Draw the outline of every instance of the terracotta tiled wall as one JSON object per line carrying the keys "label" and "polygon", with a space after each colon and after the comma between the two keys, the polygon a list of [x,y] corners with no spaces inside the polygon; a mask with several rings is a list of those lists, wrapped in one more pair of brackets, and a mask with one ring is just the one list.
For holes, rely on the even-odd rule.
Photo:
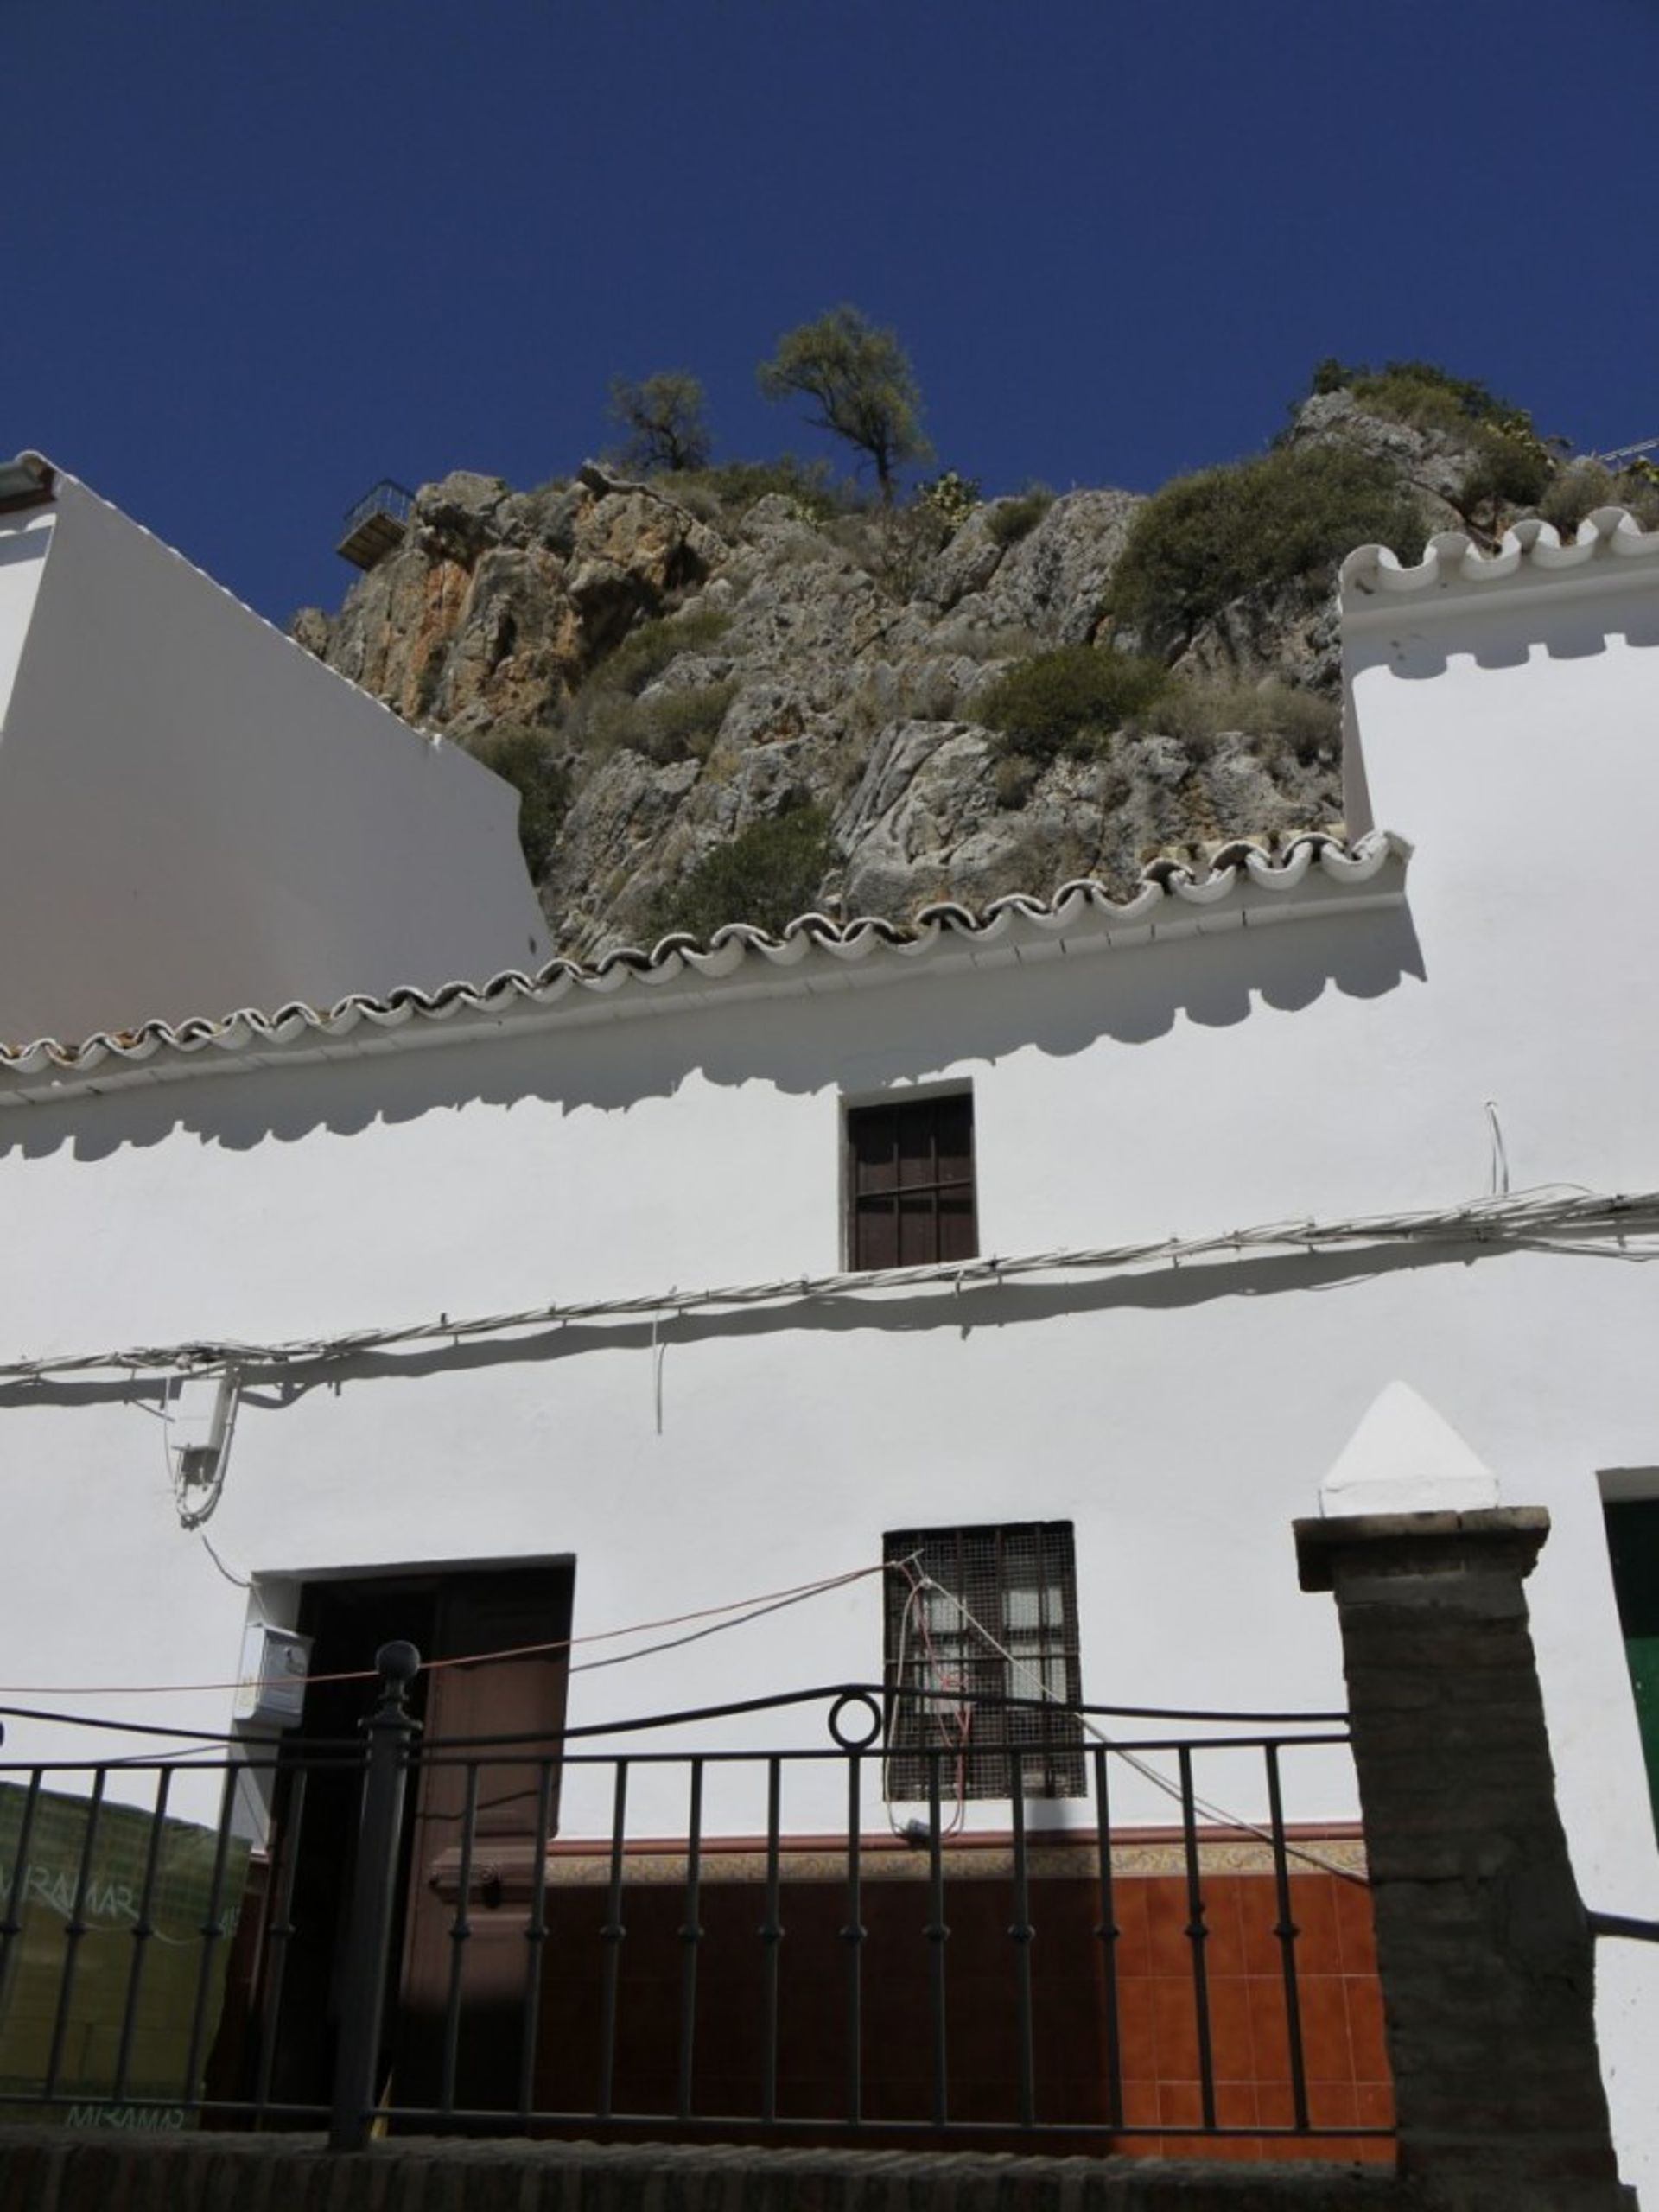
{"label": "terracotta tiled wall", "polygon": [[[1198,2027],[1185,1875],[1162,1872],[1119,1875],[1115,1885],[1116,1986],[1124,2119],[1134,2132],[1113,2139],[1123,2152],[1393,2159],[1392,2140],[1326,2135],[1291,2140],[1243,2132],[1290,2126],[1294,2118],[1283,1964],[1272,1872],[1205,1872],[1205,1952],[1217,2122],[1240,2133],[1190,2138],[1201,2116]],[[1389,2127],[1393,2117],[1367,1888],[1332,1873],[1305,1871],[1290,1880],[1309,2118],[1315,2128]],[[1032,1882],[1030,1962],[1037,2118],[1051,2126],[1100,2126],[1109,2120],[1110,2012],[1097,1883],[1068,1873]],[[1003,1872],[961,1863],[946,1885],[945,1971],[950,2118],[984,2128],[1015,2120],[1019,2055],[1014,1896]],[[864,2117],[870,2125],[929,2116],[933,2069],[929,1893],[913,1855],[868,1871],[861,1897]],[[783,1880],[779,1900],[778,2094],[781,2113],[837,2118],[847,2111],[848,1959],[845,1887],[818,1867]],[[707,1882],[700,1896],[694,2112],[713,2115],[758,2113],[765,1996],[764,1897],[753,1878]],[[626,1892],[617,2010],[616,2109],[671,2113],[677,2098],[684,1892],[668,1866]],[[595,2025],[601,2014],[603,1890],[550,1887],[537,2102],[543,2109],[590,2110],[596,2085]],[[998,2147],[1039,2147],[1010,2132]],[[1097,2135],[1068,2147],[1100,2148]]]}
{"label": "terracotta tiled wall", "polygon": [[[1185,2156],[1370,2158],[1392,2161],[1393,2143],[1325,2139],[1312,2149],[1253,2137],[1190,2138],[1178,2128],[1201,2117],[1198,2050],[1185,1884],[1179,1877],[1155,1876],[1116,1885],[1125,2118],[1136,2126],[1168,2127],[1164,2137],[1123,2139],[1122,2148]],[[1368,1890],[1322,1872],[1291,1878],[1296,1971],[1310,2120],[1316,2127],[1391,2126],[1393,2111]],[[1294,2119],[1284,1978],[1274,1883],[1263,1875],[1219,1875],[1205,1880],[1205,1965],[1217,2121],[1243,2128],[1288,2126]]]}

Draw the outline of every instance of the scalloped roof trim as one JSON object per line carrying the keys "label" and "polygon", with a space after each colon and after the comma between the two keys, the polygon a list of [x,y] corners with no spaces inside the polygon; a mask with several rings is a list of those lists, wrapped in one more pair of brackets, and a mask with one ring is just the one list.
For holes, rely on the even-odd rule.
{"label": "scalloped roof trim", "polygon": [[353,994],[325,1008],[294,1001],[269,1014],[242,1008],[219,1018],[148,1021],[131,1029],[98,1033],[75,1044],[44,1038],[21,1046],[0,1046],[0,1077],[85,1077],[104,1068],[139,1070],[159,1059],[254,1056],[270,1046],[303,1049],[307,1042],[347,1039],[361,1029],[385,1033],[468,1016],[493,1020],[518,1011],[661,992],[677,981],[719,983],[756,962],[775,971],[855,968],[887,960],[922,961],[952,942],[971,951],[1057,941],[1083,927],[1098,939],[1127,931],[1137,943],[1154,938],[1160,917],[1193,929],[1203,912],[1232,906],[1240,923],[1265,903],[1271,908],[1308,886],[1315,893],[1362,893],[1390,861],[1405,862],[1412,848],[1392,832],[1373,832],[1351,845],[1323,832],[1294,839],[1277,857],[1247,840],[1223,846],[1202,874],[1171,859],[1152,863],[1132,897],[1121,901],[1093,878],[1068,880],[1047,900],[1021,893],[999,898],[977,912],[957,902],[931,903],[906,925],[872,916],[842,924],[820,912],[804,913],[776,936],[752,925],[728,924],[704,943],[685,933],[666,936],[652,950],[620,947],[590,965],[557,957],[532,973],[507,969],[479,984],[454,981],[431,991],[406,987],[380,996]]}
{"label": "scalloped roof trim", "polygon": [[1640,576],[1659,582],[1659,530],[1643,531],[1626,509],[1612,506],[1595,510],[1580,523],[1571,542],[1564,543],[1554,525],[1535,518],[1521,520],[1505,532],[1496,552],[1484,552],[1465,531],[1439,532],[1430,539],[1420,563],[1403,564],[1389,548],[1373,543],[1348,555],[1338,574],[1344,617],[1362,613],[1380,599],[1440,594],[1464,596],[1493,590],[1507,583],[1569,577],[1599,582]]}

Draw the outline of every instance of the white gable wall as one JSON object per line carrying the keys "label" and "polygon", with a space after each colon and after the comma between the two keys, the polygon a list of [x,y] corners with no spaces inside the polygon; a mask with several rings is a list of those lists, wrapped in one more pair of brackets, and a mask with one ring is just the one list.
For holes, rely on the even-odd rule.
{"label": "white gable wall", "polygon": [[1659,564],[1649,557],[1645,581],[1596,575],[1592,586],[1560,577],[1538,597],[1420,608],[1410,600],[1350,623],[1347,662],[1375,816],[1417,841],[1411,892],[1427,982],[1421,1042],[1484,1084],[1500,1110],[1516,1183],[1577,1179],[1609,1189],[1649,1187],[1656,1179],[1651,1027],[1643,1010],[1653,990],[1656,932],[1645,888],[1643,840],[1659,790]]}
{"label": "white gable wall", "polygon": [[[0,1034],[15,1042],[308,1000],[480,976],[546,957],[545,931],[516,842],[517,798],[512,789],[455,747],[425,739],[276,632],[165,546],[69,478],[57,477],[53,507],[0,518],[0,578],[38,579],[34,594],[0,586],[0,938],[13,950],[0,979]],[[48,541],[43,574],[29,556]]]}
{"label": "white gable wall", "polygon": [[33,612],[50,541],[53,517],[48,512],[28,515],[22,526],[0,524],[0,731],[4,728],[9,703]]}

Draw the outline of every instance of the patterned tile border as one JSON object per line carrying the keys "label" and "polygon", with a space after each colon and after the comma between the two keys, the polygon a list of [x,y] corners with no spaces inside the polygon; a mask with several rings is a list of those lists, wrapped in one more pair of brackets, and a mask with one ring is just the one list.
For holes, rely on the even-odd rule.
{"label": "patterned tile border", "polygon": [[[1294,1875],[1330,1872],[1362,1878],[1367,1871],[1363,1838],[1351,1832],[1295,1835],[1287,1840]],[[1185,1847],[1179,1838],[1115,1839],[1111,1856],[1113,1876],[1139,1878],[1185,1874]],[[1096,1841],[1089,1836],[1027,1844],[1027,1864],[1031,1878],[1096,1878],[1098,1872]],[[1199,1872],[1211,1875],[1271,1876],[1274,1865],[1269,1844],[1250,1837],[1205,1837],[1199,1840]],[[848,1877],[846,1847],[815,1840],[779,1844],[779,1877],[784,1882],[843,1882]],[[1007,1879],[1014,1871],[1012,1844],[997,1839],[945,1847],[944,1877],[951,1882]],[[927,1850],[879,1839],[866,1839],[860,1854],[861,1880],[925,1882],[931,1872]],[[767,1878],[765,1841],[744,1840],[706,1847],[700,1859],[702,1881],[759,1884]],[[579,1887],[603,1885],[611,1878],[608,1848],[556,1843],[549,1856],[549,1886]],[[625,1881],[637,1886],[683,1884],[688,1863],[683,1850],[665,1846],[629,1846],[623,1860]]]}

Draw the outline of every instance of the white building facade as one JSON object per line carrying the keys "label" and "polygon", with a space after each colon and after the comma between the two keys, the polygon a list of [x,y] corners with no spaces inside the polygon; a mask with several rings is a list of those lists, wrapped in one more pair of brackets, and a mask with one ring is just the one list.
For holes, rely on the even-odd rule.
{"label": "white building facade", "polygon": [[[1357,555],[1346,573],[1351,840],[1244,856],[1198,880],[1170,869],[1125,906],[1087,888],[898,931],[817,925],[458,990],[13,1051],[0,1059],[0,1358],[6,1478],[0,1593],[13,1701],[108,1713],[119,1685],[159,1686],[120,1707],[207,1729],[228,1724],[236,1676],[248,1618],[302,1626],[308,1592],[416,1568],[442,1578],[572,1560],[571,1630],[581,1639],[874,1570],[768,1617],[569,1681],[569,1719],[583,1724],[880,1675],[893,1656],[881,1560],[895,1533],[1070,1528],[1082,1693],[1099,1705],[1308,1708],[1342,1702],[1335,1618],[1298,1592],[1289,1530],[1381,1392],[1408,1384],[1496,1474],[1504,1503],[1548,1506],[1554,1534],[1530,1592],[1567,1832],[1586,1901],[1608,1912],[1655,1912],[1659,1857],[1608,1552],[1603,1499],[1659,1496],[1655,1201],[1633,1206],[1622,1239],[1586,1198],[1659,1192],[1659,1032],[1645,1014],[1659,950],[1638,831],[1659,802],[1659,538],[1604,514],[1569,548],[1530,531],[1489,561],[1442,539],[1416,570]],[[971,1096],[973,1227],[905,1280],[873,1285],[855,1239],[861,1109]],[[1600,2029],[1626,2178],[1659,2183],[1659,1960],[1604,1945]],[[236,1421],[200,1532],[181,1526],[180,1447],[207,1440],[230,1371]],[[560,1833],[602,1838],[607,1813],[569,1779]],[[43,1758],[81,1740],[40,1722],[12,1728],[11,1755]],[[1338,1824],[1355,1811],[1335,1764],[1314,1811]],[[804,1785],[785,1825],[817,1832],[830,1816]],[[666,1836],[683,1817],[665,1788],[640,1818]],[[1029,1808],[1046,1828],[1085,1816],[1060,1796]],[[1156,1796],[1129,1783],[1122,1817],[1155,1821]],[[1007,1803],[965,1805],[965,1828],[1007,1824]],[[772,1740],[772,1719],[727,1724],[728,1742]],[[710,1808],[715,1831],[753,1829],[736,1802]]]}

